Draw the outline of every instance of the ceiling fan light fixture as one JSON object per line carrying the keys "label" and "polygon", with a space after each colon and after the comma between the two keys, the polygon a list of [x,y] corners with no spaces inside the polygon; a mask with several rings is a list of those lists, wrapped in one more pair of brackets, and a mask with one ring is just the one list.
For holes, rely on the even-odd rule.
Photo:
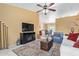
{"label": "ceiling fan light fixture", "polygon": [[42,11],[44,13],[48,13],[50,11],[47,9]]}
{"label": "ceiling fan light fixture", "polygon": [[47,15],[49,11],[53,11],[53,12],[57,10],[49,8],[50,7],[56,3],[51,3],[48,5],[45,3],[43,6],[39,4],[36,5],[43,8],[42,9],[42,10],[38,10],[37,13],[41,12],[42,11],[43,14],[46,15]]}

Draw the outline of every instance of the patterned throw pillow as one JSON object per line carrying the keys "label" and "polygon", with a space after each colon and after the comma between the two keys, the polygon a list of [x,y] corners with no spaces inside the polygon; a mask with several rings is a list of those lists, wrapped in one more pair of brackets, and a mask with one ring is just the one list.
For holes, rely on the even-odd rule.
{"label": "patterned throw pillow", "polygon": [[78,48],[79,48],[79,39],[73,46],[73,47]]}
{"label": "patterned throw pillow", "polygon": [[70,33],[68,37],[68,39],[73,41],[76,42],[78,37],[79,33]]}

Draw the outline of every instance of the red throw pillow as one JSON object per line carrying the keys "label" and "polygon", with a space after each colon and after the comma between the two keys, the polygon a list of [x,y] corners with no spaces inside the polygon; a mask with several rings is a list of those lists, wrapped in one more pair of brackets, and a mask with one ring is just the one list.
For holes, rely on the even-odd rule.
{"label": "red throw pillow", "polygon": [[73,46],[73,47],[78,48],[79,48],[79,39]]}
{"label": "red throw pillow", "polygon": [[78,37],[79,33],[70,33],[68,37],[68,39],[73,41],[76,42]]}

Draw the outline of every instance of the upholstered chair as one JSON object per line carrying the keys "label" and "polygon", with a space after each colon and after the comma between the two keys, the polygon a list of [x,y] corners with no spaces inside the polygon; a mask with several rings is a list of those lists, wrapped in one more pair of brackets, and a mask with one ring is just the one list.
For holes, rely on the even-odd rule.
{"label": "upholstered chair", "polygon": [[53,42],[60,44],[62,43],[63,39],[63,33],[61,32],[54,32],[53,36],[52,37]]}

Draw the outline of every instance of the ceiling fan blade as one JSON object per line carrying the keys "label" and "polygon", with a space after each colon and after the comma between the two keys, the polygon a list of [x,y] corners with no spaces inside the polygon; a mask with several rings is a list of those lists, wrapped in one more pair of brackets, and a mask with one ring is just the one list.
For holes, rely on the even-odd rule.
{"label": "ceiling fan blade", "polygon": [[43,8],[43,6],[39,4],[36,5]]}
{"label": "ceiling fan blade", "polygon": [[55,4],[56,3],[50,3],[48,7],[49,7]]}
{"label": "ceiling fan blade", "polygon": [[40,10],[39,10],[35,13],[38,13],[44,10],[42,9]]}
{"label": "ceiling fan blade", "polygon": [[57,11],[54,9],[47,9],[51,11]]}

